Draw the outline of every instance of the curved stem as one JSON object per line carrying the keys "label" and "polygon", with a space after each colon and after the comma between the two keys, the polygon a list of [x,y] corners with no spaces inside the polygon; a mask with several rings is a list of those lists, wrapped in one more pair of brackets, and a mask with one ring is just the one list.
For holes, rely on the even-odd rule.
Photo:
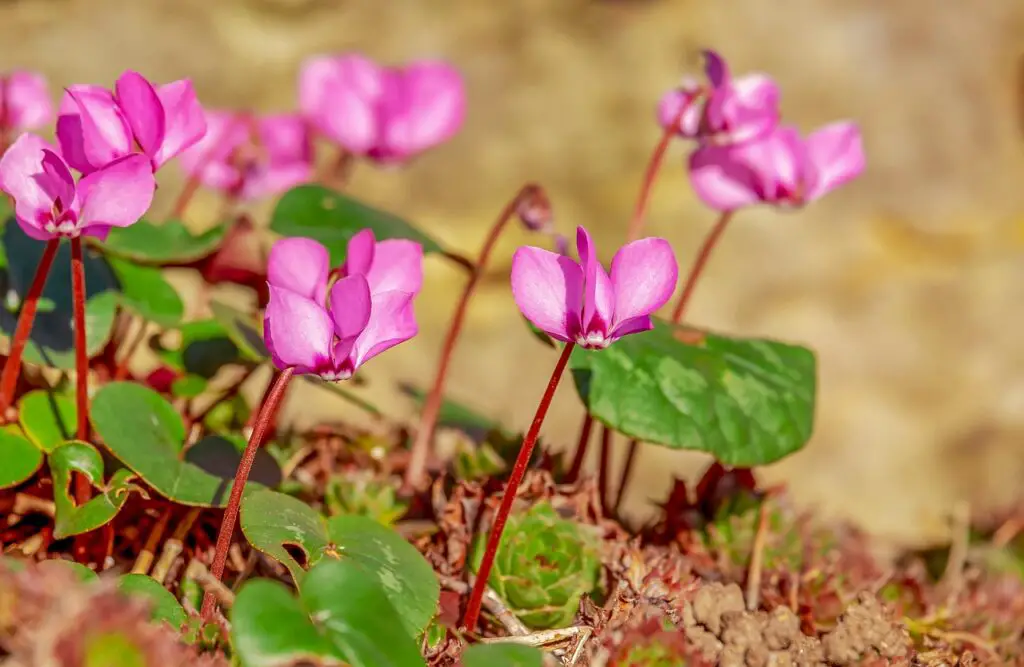
{"label": "curved stem", "polygon": [[636,439],[630,439],[628,446],[627,456],[624,463],[620,478],[615,501],[612,507],[612,512],[617,514],[624,499],[625,493],[629,483],[634,465],[636,460],[639,446],[639,441]]}
{"label": "curved stem", "polygon": [[83,252],[81,236],[70,239],[71,252],[72,301],[76,370],[77,439],[84,441],[88,440],[89,418],[88,375],[89,370],[87,345],[85,312],[86,290]]}
{"label": "curved stem", "polygon": [[564,483],[573,483],[578,479],[584,463],[592,430],[593,422],[591,415],[587,412],[581,425],[580,429],[580,433],[574,457],[569,470],[564,479]]}
{"label": "curved stem", "polygon": [[[212,576],[218,583],[222,579],[234,530],[238,517],[243,492],[257,452],[268,430],[269,423],[284,395],[294,372],[294,368],[286,368],[277,376],[272,389],[260,409],[259,416],[237,469],[228,503],[220,526],[213,563],[210,570]],[[216,598],[209,590],[204,596],[201,611],[201,617],[205,622],[210,619],[216,604]]]}
{"label": "curved stem", "polygon": [[610,467],[610,453],[613,434],[610,428],[602,424],[600,443],[601,443],[598,476],[598,491],[602,512],[605,516],[609,516],[608,491],[609,487]]}
{"label": "curved stem", "polygon": [[672,124],[665,128],[659,141],[650,157],[632,217],[627,228],[627,243],[636,240],[642,235],[645,220],[646,210],[649,203],[654,183],[662,166],[667,149],[681,122],[687,106],[682,104]]}
{"label": "curved stem", "polygon": [[507,484],[504,490],[502,500],[489,533],[484,554],[476,576],[467,607],[463,625],[466,630],[472,631],[477,624],[484,594],[503,531],[509,515],[519,487],[524,477],[543,422],[562,375],[575,345],[567,342],[563,349],[540,401],[532,423],[524,439]]}
{"label": "curved stem", "polygon": [[711,254],[733,215],[733,211],[725,211],[720,216],[715,225],[706,236],[693,265],[688,275],[681,295],[675,306],[672,316],[673,323],[679,323],[689,302]]}
{"label": "curved stem", "polygon": [[431,389],[425,400],[415,438],[410,451],[410,456],[404,479],[405,491],[411,491],[420,488],[423,482],[433,437],[443,401],[443,390],[452,355],[467,314],[469,302],[479,283],[487,263],[501,233],[517,211],[520,203],[525,198],[533,195],[538,186],[531,184],[523,187],[506,205],[494,223],[482,247],[479,258],[474,266],[458,303],[443,344],[440,358]]}
{"label": "curved stem", "polygon": [[31,284],[22,304],[9,352],[0,377],[0,416],[12,405],[21,369],[21,362],[34,322],[38,306],[38,302],[42,294],[60,243],[60,239],[52,239],[47,242],[38,264]]}

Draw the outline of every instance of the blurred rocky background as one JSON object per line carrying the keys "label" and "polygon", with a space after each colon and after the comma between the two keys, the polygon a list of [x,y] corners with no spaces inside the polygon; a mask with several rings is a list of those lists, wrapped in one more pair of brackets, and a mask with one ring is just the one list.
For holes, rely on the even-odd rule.
{"label": "blurred rocky background", "polygon": [[[390,62],[431,55],[452,60],[466,73],[469,95],[468,123],[457,139],[401,171],[358,167],[349,191],[408,217],[457,248],[474,254],[497,211],[526,179],[537,180],[549,190],[563,231],[585,223],[596,233],[606,261],[622,238],[648,154],[659,137],[652,110],[660,94],[687,72],[700,73],[699,48],[718,48],[737,71],[764,70],[779,79],[785,115],[804,130],[846,116],[861,122],[869,161],[865,177],[802,212],[783,214],[768,209],[743,212],[716,253],[690,312],[692,323],[727,332],[771,336],[813,346],[820,359],[820,395],[816,434],[806,450],[765,471],[773,481],[787,481],[799,500],[859,521],[882,536],[915,541],[943,536],[949,510],[961,498],[979,511],[1022,495],[1024,488],[1024,118],[1024,4],[1017,0],[974,2],[815,0],[508,0],[121,0],[6,0],[0,3],[0,66],[38,68],[58,87],[79,81],[110,85],[123,68],[137,68],[155,81],[192,77],[206,106],[287,109],[295,104],[295,77],[301,59],[319,52],[357,50]],[[512,248],[527,237],[512,233],[499,253],[453,365],[449,394],[512,425],[526,427],[555,357],[528,334],[512,304],[506,277]],[[412,407],[391,390],[397,379],[427,383],[462,279],[457,272],[433,260],[419,310],[423,334],[366,367],[370,395],[401,417]],[[685,264],[714,218],[692,196],[683,168],[684,146],[676,145],[656,190],[648,231],[671,239]],[[692,474],[706,459],[649,447],[643,451],[631,500],[636,513],[668,487],[671,471]],[[570,383],[565,382],[547,423],[546,438],[563,444],[575,439],[581,413]],[[344,408],[316,389],[292,396],[286,413],[302,421],[343,414]],[[196,225],[215,214],[212,199],[195,210]],[[165,208],[177,187],[168,177],[161,190]]]}

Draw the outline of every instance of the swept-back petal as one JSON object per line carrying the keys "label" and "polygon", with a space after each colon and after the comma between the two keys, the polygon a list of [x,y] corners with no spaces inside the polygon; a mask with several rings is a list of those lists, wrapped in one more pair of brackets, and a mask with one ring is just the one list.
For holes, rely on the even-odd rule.
{"label": "swept-back petal", "polygon": [[147,79],[137,72],[128,69],[119,77],[115,84],[116,97],[121,110],[131,130],[135,140],[144,153],[153,158],[163,142],[165,134],[165,114],[163,106],[155,88]]}
{"label": "swept-back petal", "polygon": [[422,288],[424,274],[423,269],[423,249],[421,244],[405,239],[387,239],[376,244],[370,269],[365,275],[373,293],[392,291],[399,291],[417,294]]}
{"label": "swept-back petal", "polygon": [[730,81],[730,74],[728,66],[724,59],[718,52],[710,49],[702,50],[702,55],[705,62],[705,73],[707,78],[714,88],[718,88],[727,85]]}
{"label": "swept-back petal", "polygon": [[414,313],[414,294],[402,292],[386,292],[373,295],[370,317],[365,327],[356,340],[352,349],[352,367],[356,369],[373,357],[415,336],[419,332]]}
{"label": "swept-back petal", "polygon": [[[83,173],[103,167],[116,159],[132,153],[132,135],[130,127],[113,97],[107,90],[100,94],[91,88],[68,88],[67,93],[77,105],[78,111],[81,150],[88,164]],[[74,134],[75,129],[74,124],[66,123],[66,128]],[[69,135],[69,143],[75,144],[76,137]],[[65,142],[61,139],[62,152]]]}
{"label": "swept-back petal", "polygon": [[38,135],[27,133],[21,135],[0,158],[0,188],[15,199],[15,212],[18,219],[32,225],[51,210],[57,196],[67,191],[69,187],[74,191],[74,183],[70,173],[65,166],[62,174],[48,174],[44,171],[43,162],[47,157],[47,152],[53,156],[52,147]]}
{"label": "swept-back petal", "polygon": [[267,275],[269,284],[287,289],[319,304],[324,304],[330,265],[329,251],[315,239],[299,237],[286,237],[274,243],[269,253]]}
{"label": "swept-back petal", "polygon": [[352,153],[358,155],[364,154],[377,144],[380,128],[378,113],[378,101],[384,88],[385,70],[363,56],[351,54],[337,57],[334,63],[334,72],[327,78],[319,95],[309,95],[310,102],[302,107],[310,121],[329,138]]}
{"label": "swept-back petal", "polygon": [[706,145],[699,148],[689,156],[689,175],[692,187],[700,199],[711,208],[721,211],[730,211],[758,203],[765,196],[764,177],[749,163],[747,147],[735,147]]}
{"label": "swept-back petal", "polygon": [[465,119],[465,91],[461,74],[449,64],[435,61],[418,61],[408,65],[397,78],[395,87],[382,103],[381,113],[385,119],[382,144],[383,151],[390,157],[398,159],[406,158],[447,141],[459,131]]}
{"label": "swept-back petal", "polygon": [[626,326],[633,320],[645,317],[656,311],[670,299],[675,289],[678,278],[678,266],[672,247],[666,240],[659,238],[646,238],[626,244],[614,256],[611,266],[611,279],[615,296],[615,319],[613,335],[619,336],[630,332]]}
{"label": "swept-back petal", "polygon": [[582,308],[584,285],[583,271],[579,264],[568,257],[532,246],[525,246],[517,249],[512,259],[511,274],[511,284],[514,301],[526,319],[543,331],[556,339],[568,342],[574,340],[581,330],[580,316]]}
{"label": "swept-back petal", "polygon": [[257,120],[257,129],[260,145],[265,152],[270,163],[275,166],[294,162],[313,163],[313,144],[309,126],[300,115],[292,113],[264,115]]}
{"label": "swept-back petal", "polygon": [[11,72],[4,80],[2,94],[6,108],[6,121],[9,126],[18,130],[34,129],[50,123],[54,112],[45,78],[34,72],[20,70]]}
{"label": "swept-back petal", "polygon": [[371,295],[369,286],[364,276],[357,274],[338,279],[332,286],[329,294],[330,312],[334,325],[335,334],[341,339],[353,339],[361,333],[368,325],[371,315]]}
{"label": "swept-back petal", "polygon": [[836,122],[820,128],[807,137],[805,141],[807,156],[813,175],[812,183],[808,184],[808,192],[804,194],[807,201],[815,199],[846,183],[860,175],[865,167],[865,158],[861,134],[857,124],[850,122]]}
{"label": "swept-back petal", "polygon": [[82,178],[78,185],[78,193],[81,204],[80,226],[84,229],[92,225],[103,225],[119,227],[127,227],[138,221],[151,205],[156,185],[149,159],[138,153],[121,158]]}
{"label": "swept-back petal", "polygon": [[205,185],[214,189],[225,190],[237,187],[241,175],[236,166],[227,163],[234,150],[249,138],[250,130],[245,118],[240,114],[233,112],[210,110],[204,112],[206,131],[202,139],[179,155],[178,162],[185,172],[198,178]]}
{"label": "swept-back petal", "polygon": [[324,307],[307,298],[283,288],[270,284],[269,289],[269,301],[265,311],[264,324],[264,339],[275,365],[280,369],[294,367],[298,373],[318,373],[330,365],[332,343],[334,334],[331,319]]}
{"label": "swept-back petal", "polygon": [[197,98],[192,82],[186,78],[156,87],[156,91],[164,111],[165,121],[165,132],[162,143],[153,158],[158,167],[199,142],[207,133],[207,121],[203,110]]}
{"label": "swept-back petal", "polygon": [[598,259],[592,238],[584,227],[577,226],[577,249],[584,274],[584,299],[581,324],[584,332],[598,331],[606,333],[610,330],[615,316],[614,311],[615,297],[609,277]]}
{"label": "swept-back petal", "polygon": [[[657,110],[658,122],[663,129],[667,129],[679,118],[677,133],[683,137],[694,137],[698,134],[703,106],[703,99],[699,86],[694,82],[686,81],[682,86],[666,93],[659,102]],[[682,117],[678,116],[682,110]]]}
{"label": "swept-back petal", "polygon": [[345,264],[345,271],[347,275],[359,274],[366,276],[374,263],[376,250],[376,242],[373,230],[369,228],[365,228],[353,235],[347,245]]}

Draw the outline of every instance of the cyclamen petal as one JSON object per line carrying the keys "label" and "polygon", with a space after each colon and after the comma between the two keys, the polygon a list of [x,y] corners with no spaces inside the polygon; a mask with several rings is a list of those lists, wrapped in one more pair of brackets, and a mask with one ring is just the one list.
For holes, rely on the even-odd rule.
{"label": "cyclamen petal", "polygon": [[359,274],[338,279],[331,288],[329,297],[331,318],[334,324],[335,335],[341,339],[355,339],[366,329],[371,318],[371,313],[373,306],[370,289],[365,277]]}
{"label": "cyclamen petal", "polygon": [[611,282],[615,299],[615,320],[612,335],[616,337],[629,333],[627,323],[649,315],[661,308],[672,296],[678,280],[678,265],[671,246],[667,241],[657,238],[646,238],[625,245],[615,255],[611,264]]}
{"label": "cyclamen petal", "polygon": [[606,338],[615,317],[614,309],[615,299],[610,279],[597,257],[592,238],[583,226],[577,228],[577,246],[585,282],[583,308],[581,322],[584,335],[592,333],[601,338]]}
{"label": "cyclamen petal", "polygon": [[372,292],[376,293],[394,291],[417,293],[421,290],[423,283],[423,246],[419,243],[404,239],[389,239],[376,243],[372,265],[365,275]]}
{"label": "cyclamen petal", "polygon": [[[62,184],[63,175],[45,175],[43,164],[47,150],[52,154],[53,147],[37,135],[27,133],[20,136],[3,155],[0,159],[0,188],[15,200],[15,216],[22,228],[38,228],[38,222],[44,214],[51,210],[56,197],[62,193],[67,186],[66,180]],[[71,178],[70,172],[66,172],[66,177]]]}
{"label": "cyclamen petal", "polygon": [[584,276],[580,265],[568,257],[539,248],[526,246],[517,249],[512,259],[511,274],[511,284],[514,301],[526,319],[552,337],[565,342],[573,341],[581,332],[580,318],[584,299]]}
{"label": "cyclamen petal", "polygon": [[83,231],[87,231],[91,225],[111,227],[127,227],[138,221],[149,208],[152,202],[156,185],[149,160],[143,155],[128,155],[82,178],[78,185],[78,191],[81,204],[80,218]]}
{"label": "cyclamen petal", "polygon": [[373,302],[369,320],[363,330],[356,339],[352,348],[350,362],[354,371],[372,358],[393,347],[414,337],[418,332],[418,326],[416,322],[413,307],[414,293],[393,291],[373,295]]}
{"label": "cyclamen petal", "polygon": [[323,303],[326,293],[330,264],[329,252],[324,246],[314,239],[299,237],[289,237],[276,242],[271,248],[268,259],[267,272],[267,279],[270,284],[287,289],[317,303]]}
{"label": "cyclamen petal", "polygon": [[326,310],[319,304],[289,290],[269,284],[270,299],[265,311],[264,324],[264,341],[276,366],[281,369],[293,366],[299,374],[319,374],[331,367],[333,324]]}
{"label": "cyclamen petal", "polygon": [[410,64],[402,73],[397,94],[386,101],[384,105],[385,128],[383,144],[391,155],[401,158],[410,156],[445,142],[456,134],[465,119],[465,93],[461,76],[454,68],[443,62],[421,61]]}
{"label": "cyclamen petal", "polygon": [[58,121],[58,139],[61,145],[62,153],[70,159],[83,159],[84,163],[71,165],[84,174],[91,172],[122,156],[129,154],[132,149],[132,134],[129,126],[112,94],[107,91],[98,92],[92,87],[69,87],[66,94],[77,106],[76,113],[62,123]]}
{"label": "cyclamen petal", "polygon": [[162,143],[165,135],[165,114],[160,98],[151,83],[137,72],[128,70],[119,77],[115,84],[115,89],[117,102],[130,128],[135,140],[147,155],[154,156]]}
{"label": "cyclamen petal", "polygon": [[156,153],[152,155],[155,164],[159,167],[197,143],[205,136],[207,129],[205,115],[190,80],[185,79],[158,86],[156,91],[165,113],[165,130],[164,137]]}
{"label": "cyclamen petal", "polygon": [[353,235],[348,244],[345,265],[345,271],[347,275],[356,274],[365,275],[369,273],[374,261],[377,244],[375,239],[375,235],[372,229],[366,228]]}
{"label": "cyclamen petal", "polygon": [[5,110],[3,122],[7,128],[24,131],[38,128],[51,122],[54,112],[46,80],[39,74],[27,71],[12,71],[0,82],[0,98]]}
{"label": "cyclamen petal", "polygon": [[816,199],[854,179],[864,171],[866,161],[859,127],[853,122],[837,122],[821,128],[807,137],[806,144],[806,155],[811,167],[815,173],[815,182],[805,195],[808,201]]}

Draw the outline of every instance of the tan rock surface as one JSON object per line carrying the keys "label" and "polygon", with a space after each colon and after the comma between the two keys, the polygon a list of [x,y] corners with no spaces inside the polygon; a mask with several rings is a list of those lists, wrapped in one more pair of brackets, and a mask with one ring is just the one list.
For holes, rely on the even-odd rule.
{"label": "tan rock surface", "polygon": [[[467,73],[470,99],[468,124],[459,138],[402,172],[358,170],[351,191],[407,215],[460,249],[473,252],[503,201],[527,178],[543,182],[552,196],[560,225],[586,224],[595,230],[607,260],[622,236],[647,154],[658,137],[651,110],[659,94],[686,70],[698,68],[696,49],[708,44],[722,51],[737,70],[761,69],[777,77],[783,88],[785,113],[804,129],[847,116],[862,122],[870,169],[857,183],[800,213],[744,212],[725,238],[689,313],[694,323],[725,331],[773,336],[812,345],[820,355],[821,387],[817,433],[806,450],[768,471],[773,480],[788,479],[799,498],[865,522],[878,533],[923,538],[943,534],[944,515],[958,498],[979,506],[1008,500],[1024,488],[1024,344],[1024,138],[1021,134],[1019,59],[1024,52],[1024,3],[1014,0],[975,2],[811,0],[649,0],[481,2],[477,0],[20,0],[0,4],[0,65],[41,68],[59,87],[74,82],[111,83],[122,68],[136,68],[159,80],[191,75],[206,104],[285,109],[294,103],[294,76],[300,59],[312,53],[356,48],[391,61],[429,54],[450,58]],[[508,257],[521,235],[504,243],[454,364],[450,393],[513,424],[526,425],[554,359],[527,336],[512,305],[507,284]],[[460,283],[457,273],[434,262],[420,308],[422,336],[367,367],[374,394],[387,398],[390,378],[426,381]],[[683,147],[674,147],[650,216],[650,230],[675,242],[686,262],[713,218],[693,200],[682,166]],[[633,505],[666,489],[670,464],[693,470],[704,458],[648,448],[643,454]],[[547,437],[564,442],[573,438],[581,415],[567,382],[548,421]],[[288,413],[302,421],[338,413],[337,404],[307,394],[290,402]],[[165,207],[176,183],[168,177],[162,192]]]}

